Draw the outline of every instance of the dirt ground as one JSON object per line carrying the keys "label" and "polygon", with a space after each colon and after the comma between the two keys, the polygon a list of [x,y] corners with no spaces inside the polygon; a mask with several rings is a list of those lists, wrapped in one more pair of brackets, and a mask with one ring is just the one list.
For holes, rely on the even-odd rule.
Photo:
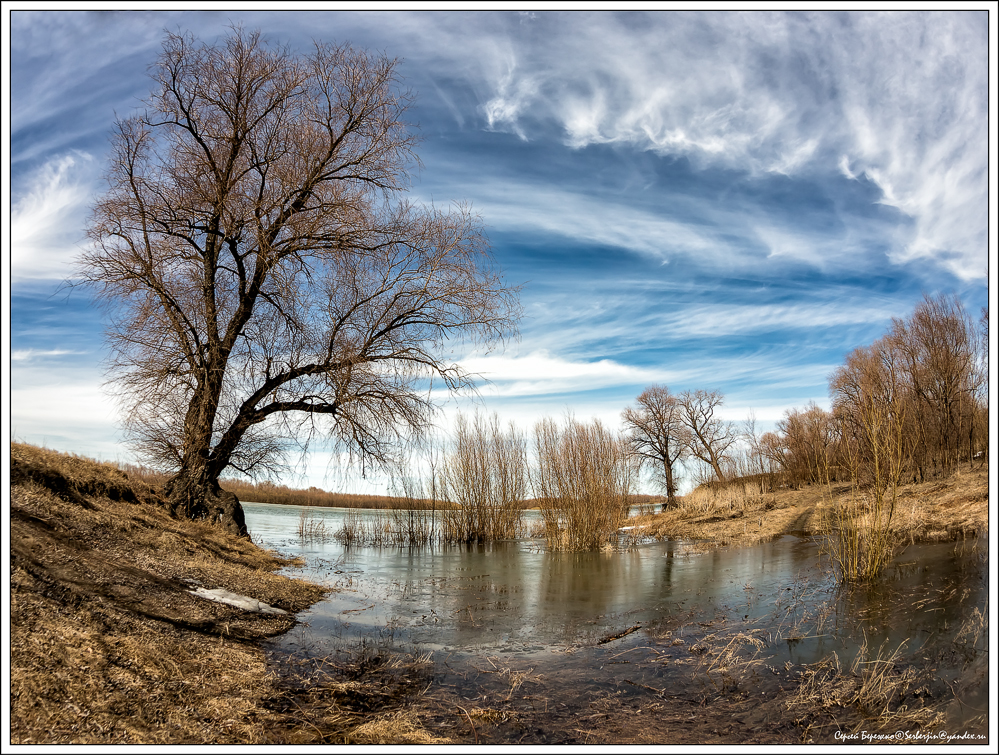
{"label": "dirt ground", "polygon": [[[690,647],[674,661],[702,665],[707,685],[696,694],[623,683],[619,689],[569,692],[555,680],[532,680],[530,670],[483,668],[479,697],[471,701],[439,682],[429,659],[379,656],[301,661],[266,654],[260,641],[292,628],[295,614],[323,597],[323,587],[274,574],[287,561],[205,523],[171,519],[158,504],[154,491],[110,465],[20,444],[12,444],[10,532],[10,735],[12,744],[280,744],[671,743],[804,743],[839,710],[845,717],[855,678],[843,672],[810,691],[825,707],[790,713],[805,689],[729,653],[730,674],[718,676],[727,648]],[[675,536],[703,538],[705,543],[736,545],[756,542],[783,532],[813,530],[830,493],[805,490],[764,497],[717,494],[686,509],[684,517],[672,511],[643,522]],[[911,532],[933,539],[951,538],[987,527],[988,471],[978,470],[902,491]],[[267,603],[287,614],[255,614],[191,594],[196,587],[226,590]]]}

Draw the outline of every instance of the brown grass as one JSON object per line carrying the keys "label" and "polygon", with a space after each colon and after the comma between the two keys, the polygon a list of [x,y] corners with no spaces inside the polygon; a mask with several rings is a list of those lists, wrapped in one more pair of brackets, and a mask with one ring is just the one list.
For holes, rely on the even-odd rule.
{"label": "brown grass", "polygon": [[[633,517],[625,523],[638,528],[630,531],[633,537],[695,540],[702,549],[730,545],[751,545],[772,540],[786,533],[820,534],[835,504],[849,502],[853,493],[849,482],[806,486],[799,490],[786,489],[775,493],[761,493],[758,486],[737,480],[727,485],[701,486],[682,498],[678,508],[658,514]],[[924,483],[900,486],[891,526],[895,535],[906,542],[952,540],[985,535],[988,530],[988,465],[959,469],[948,477]]]}
{"label": "brown grass", "polygon": [[[371,685],[362,679],[355,690],[334,699],[330,692],[299,678],[279,675],[267,661],[257,640],[285,631],[295,624],[294,614],[320,599],[326,589],[273,573],[289,562],[203,522],[173,519],[159,506],[152,488],[132,480],[115,466],[21,444],[11,444],[10,738],[16,744],[203,744],[346,743],[399,735],[399,741],[428,741],[411,718],[386,718],[395,734],[372,734],[379,724],[364,729],[373,712],[355,704]],[[288,615],[259,615],[197,597],[188,592],[196,585],[226,589],[284,609]],[[377,715],[388,715],[383,704]]]}
{"label": "brown grass", "polygon": [[902,646],[890,651],[884,646],[872,653],[865,642],[848,672],[844,671],[835,652],[829,659],[806,667],[796,688],[786,701],[787,710],[797,716],[796,723],[805,727],[806,737],[810,731],[825,732],[826,738],[834,730],[846,733],[872,730],[891,733],[904,730],[933,730],[944,724],[945,718],[940,707],[925,700],[925,674],[899,664]]}
{"label": "brown grass", "polygon": [[418,716],[410,711],[396,711],[389,714],[380,716],[349,731],[346,738],[348,744],[446,744],[451,743],[449,739],[436,736],[427,731],[422,725]]}

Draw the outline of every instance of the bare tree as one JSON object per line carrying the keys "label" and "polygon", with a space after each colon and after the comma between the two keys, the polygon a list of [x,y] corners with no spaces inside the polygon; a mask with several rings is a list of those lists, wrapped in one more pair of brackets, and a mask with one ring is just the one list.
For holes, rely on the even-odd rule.
{"label": "bare tree", "polygon": [[677,474],[676,465],[689,454],[690,432],[684,423],[681,404],[678,396],[671,394],[667,386],[655,385],[644,390],[637,400],[637,407],[627,407],[622,414],[626,434],[625,439],[631,454],[638,460],[640,466],[651,471],[667,496],[667,507],[672,508],[676,507]]}
{"label": "bare tree", "polygon": [[679,401],[681,408],[681,420],[689,431],[688,442],[689,451],[695,457],[710,466],[719,481],[724,481],[726,477],[722,468],[728,450],[738,439],[738,435],[730,424],[715,415],[715,410],[723,404],[724,397],[719,391],[686,391],[679,395]]}
{"label": "bare tree", "polygon": [[832,511],[833,536],[829,540],[832,556],[845,580],[865,579],[874,576],[888,564],[900,543],[891,526],[898,497],[898,487],[910,455],[910,440],[906,434],[906,417],[911,403],[902,360],[891,337],[883,337],[868,347],[857,348],[847,356],[845,364],[834,372],[829,381],[834,415],[840,425],[844,449],[854,482],[864,484],[870,491],[869,505],[861,505],[856,494],[847,502],[837,502]]}
{"label": "bare tree", "polygon": [[917,403],[923,441],[930,446],[923,453],[936,454],[945,469],[950,468],[959,458],[963,441],[967,436],[969,460],[974,451],[974,420],[980,397],[980,387],[986,378],[979,365],[976,328],[958,298],[945,296],[933,297],[925,296],[907,319],[894,319],[890,337]]}
{"label": "bare tree", "polygon": [[218,477],[227,467],[248,474],[280,467],[294,437],[303,451],[317,434],[334,439],[364,464],[385,462],[399,436],[425,428],[433,411],[428,388],[436,381],[453,390],[471,386],[470,376],[442,355],[442,342],[466,337],[492,343],[514,331],[519,306],[516,289],[505,287],[491,264],[480,221],[464,206],[449,211],[414,206],[402,198],[416,160],[415,139],[403,119],[411,97],[397,90],[396,62],[342,45],[319,44],[304,57],[265,45],[258,34],[237,29],[216,45],[169,33],[151,75],[155,85],[142,113],[117,121],[107,175],[108,191],[95,204],[89,230],[93,248],[82,257],[81,272],[110,310],[111,368],[123,406],[127,433],[149,459],[176,472],[165,488],[173,512],[220,522],[233,531],[246,534],[239,500],[219,488]]}
{"label": "bare tree", "polygon": [[835,476],[834,469],[836,462],[836,439],[835,425],[832,415],[810,401],[804,410],[796,408],[786,410],[784,417],[776,424],[782,439],[782,444],[786,452],[783,457],[784,468],[787,473],[789,482],[798,487],[803,484],[815,484],[829,481],[831,476]]}

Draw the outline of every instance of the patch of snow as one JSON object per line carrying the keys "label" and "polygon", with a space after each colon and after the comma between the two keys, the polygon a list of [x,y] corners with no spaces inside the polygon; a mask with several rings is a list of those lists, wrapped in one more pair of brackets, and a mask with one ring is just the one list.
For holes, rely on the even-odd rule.
{"label": "patch of snow", "polygon": [[274,607],[255,599],[237,594],[221,588],[209,589],[199,587],[195,590],[189,590],[190,594],[210,600],[226,604],[251,612],[265,614],[277,614],[282,615],[288,612]]}

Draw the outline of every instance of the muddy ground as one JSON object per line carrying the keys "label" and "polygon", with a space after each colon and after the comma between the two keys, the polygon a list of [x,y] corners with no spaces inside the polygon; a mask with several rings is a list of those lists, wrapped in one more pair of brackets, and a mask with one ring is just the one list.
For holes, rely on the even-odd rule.
{"label": "muddy ground", "polygon": [[[260,642],[295,626],[294,615],[323,597],[324,588],[274,573],[289,562],[207,524],[169,518],[153,490],[109,465],[20,444],[12,444],[10,530],[10,728],[12,744],[161,744],[478,743],[569,744],[794,743],[829,740],[834,731],[869,719],[856,705],[868,680],[848,669],[773,669],[755,658],[752,637],[734,645],[729,640],[672,646],[666,627],[656,646],[670,651],[664,662],[689,665],[689,685],[681,689],[658,688],[629,680],[624,657],[620,683],[612,687],[572,684],[484,659],[475,678],[451,678],[433,659],[372,654],[307,660],[278,657],[265,651]],[[928,725],[940,719],[931,688],[890,670],[881,689],[885,727]],[[974,477],[953,488],[936,490],[937,506],[963,516],[987,500],[987,479]],[[198,587],[228,590],[288,612],[276,615],[253,613],[191,594]],[[802,529],[807,506],[763,503],[756,518],[773,518],[780,528]],[[699,536],[710,537],[712,524],[732,527],[733,518],[689,523]],[[719,515],[706,510],[696,515],[706,520]],[[609,653],[619,638],[606,640]]]}

